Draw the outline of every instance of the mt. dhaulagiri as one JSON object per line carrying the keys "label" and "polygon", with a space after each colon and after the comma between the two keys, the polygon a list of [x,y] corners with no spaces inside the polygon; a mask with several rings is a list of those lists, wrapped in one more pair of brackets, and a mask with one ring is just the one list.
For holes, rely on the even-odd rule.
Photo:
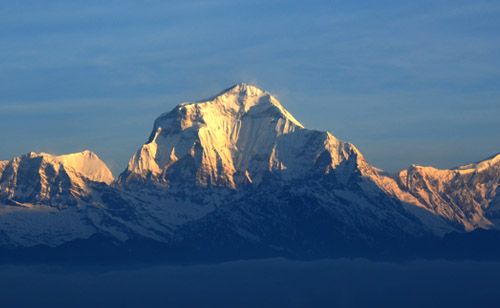
{"label": "mt. dhaulagiri", "polygon": [[242,258],[273,255],[315,257],[363,255],[370,254],[415,254],[424,245],[439,246],[452,235],[454,246],[460,237],[478,228],[494,230],[499,228],[500,202],[497,192],[500,179],[500,154],[482,162],[448,170],[413,166],[392,176],[370,165],[354,145],[340,140],[328,132],[307,129],[285,109],[273,95],[252,85],[240,83],[204,101],[181,104],[156,119],[149,139],[133,156],[124,172],[114,181],[107,167],[91,152],[54,157],[47,154],[29,154],[0,164],[0,244],[15,250],[42,245],[57,247],[74,247],[72,243],[87,241],[89,246],[97,236],[122,247],[143,247],[147,243],[164,252],[164,256]]}
{"label": "mt. dhaulagiri", "polygon": [[329,173],[341,164],[361,155],[353,145],[339,141],[329,133],[305,129],[272,95],[258,88],[245,84],[238,84],[208,100],[195,103],[186,103],[179,105],[171,112],[161,115],[156,121],[150,138],[131,160],[127,169],[120,178],[120,183],[127,187],[136,182],[140,185],[146,181],[162,186],[193,185],[203,187],[223,187],[234,189],[251,184],[256,185],[263,181],[266,176],[278,176],[284,179],[301,178],[312,172]]}

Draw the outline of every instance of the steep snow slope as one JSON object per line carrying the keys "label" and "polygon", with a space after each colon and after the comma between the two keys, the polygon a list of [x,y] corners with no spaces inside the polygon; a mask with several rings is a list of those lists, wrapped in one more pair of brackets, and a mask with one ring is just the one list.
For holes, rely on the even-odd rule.
{"label": "steep snow slope", "polygon": [[0,174],[0,199],[60,206],[75,205],[79,200],[91,194],[90,184],[95,183],[110,184],[113,180],[113,176],[105,164],[99,159],[97,155],[89,151],[59,156],[55,156],[45,153],[35,153],[31,152],[25,155],[17,157],[6,163],[4,162],[0,165],[3,170]]}
{"label": "steep snow slope", "polygon": [[443,217],[456,224],[462,225],[467,230],[478,228],[499,228],[500,226],[494,224],[499,219],[498,210],[493,205],[496,197],[500,180],[500,153],[490,158],[480,162],[463,166],[453,169],[438,169],[431,167],[413,166],[406,170],[402,170],[397,176],[397,180],[402,189],[412,194],[425,207],[432,212]]}
{"label": "steep snow slope", "polygon": [[111,172],[102,160],[94,153],[90,151],[86,150],[82,152],[63,155],[58,156],[54,157],[54,160],[64,166],[65,169],[77,174],[81,177],[89,180],[95,182],[102,182],[107,184],[111,184],[114,180],[114,178]]}

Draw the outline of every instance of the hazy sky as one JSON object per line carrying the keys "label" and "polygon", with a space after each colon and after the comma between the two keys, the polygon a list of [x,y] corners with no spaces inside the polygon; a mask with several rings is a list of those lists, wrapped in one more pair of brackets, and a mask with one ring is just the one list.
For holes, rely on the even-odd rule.
{"label": "hazy sky", "polygon": [[148,137],[155,117],[179,103],[208,97],[239,81],[254,83],[276,95],[290,112],[307,127],[331,131],[338,137],[356,144],[372,164],[393,171],[413,163],[448,167],[485,158],[500,151],[500,1],[440,0],[425,1],[237,1],[233,0],[209,1],[0,1],[0,160],[31,151],[62,153],[91,149],[99,154],[116,173],[124,169],[129,158]]}

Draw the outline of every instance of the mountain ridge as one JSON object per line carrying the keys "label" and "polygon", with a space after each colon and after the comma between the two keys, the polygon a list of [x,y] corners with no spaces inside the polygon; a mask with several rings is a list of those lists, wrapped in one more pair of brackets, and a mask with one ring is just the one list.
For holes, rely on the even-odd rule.
{"label": "mountain ridge", "polygon": [[[202,101],[182,103],[155,119],[151,134],[130,160],[126,169],[115,179],[107,167],[95,153],[88,151],[58,156],[42,153],[30,153],[9,161],[0,161],[0,204],[0,245],[25,246],[43,245],[56,246],[66,242],[97,236],[109,237],[123,243],[140,239],[154,240],[168,247],[182,247],[194,251],[208,251],[215,248],[230,255],[233,244],[250,253],[254,249],[264,252],[320,255],[335,254],[339,248],[368,247],[388,249],[388,242],[399,248],[418,239],[442,238],[454,232],[468,232],[478,229],[500,229],[500,202],[497,192],[500,180],[500,155],[452,169],[440,169],[415,165],[391,175],[371,165],[355,145],[338,139],[329,132],[306,128],[271,94],[252,85],[240,83]],[[30,220],[33,227],[25,225]]]}
{"label": "mountain ridge", "polygon": [[111,172],[95,153],[87,150],[80,152],[56,156],[46,153],[30,152],[24,155],[16,157],[9,161],[4,161],[0,166],[0,197],[4,198],[15,199],[51,204],[59,204],[65,202],[73,204],[79,199],[90,193],[88,186],[92,182],[110,185],[114,180]]}

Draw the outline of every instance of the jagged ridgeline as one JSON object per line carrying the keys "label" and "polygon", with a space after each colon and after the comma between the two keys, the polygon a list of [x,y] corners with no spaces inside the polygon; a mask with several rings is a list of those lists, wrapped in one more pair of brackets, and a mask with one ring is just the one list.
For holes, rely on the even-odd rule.
{"label": "jagged ridgeline", "polygon": [[104,163],[91,151],[60,156],[32,153],[0,163],[0,246],[11,252],[26,251],[25,256],[33,256],[42,249],[44,255],[52,255],[47,251],[71,251],[77,255],[83,250],[127,254],[142,253],[164,259],[242,258],[279,255],[299,257],[413,255],[453,256],[477,244],[498,239],[500,201],[497,192],[500,179],[500,154],[481,162],[447,170],[415,165],[392,176],[370,165],[354,145],[338,139],[330,133],[306,128],[286,110],[274,96],[254,86],[240,83],[206,100],[181,104],[156,119],[150,137],[133,156],[124,172],[115,181]]}

